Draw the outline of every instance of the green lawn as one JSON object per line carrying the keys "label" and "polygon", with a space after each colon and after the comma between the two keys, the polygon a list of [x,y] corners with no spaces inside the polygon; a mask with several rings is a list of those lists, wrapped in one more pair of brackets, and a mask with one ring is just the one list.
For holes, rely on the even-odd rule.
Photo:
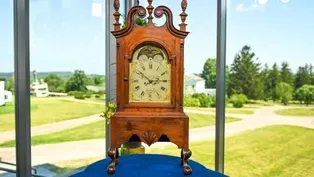
{"label": "green lawn", "polygon": [[[225,171],[226,174],[232,177],[302,177],[300,176],[308,177],[314,174],[314,141],[308,141],[314,138],[314,130],[292,126],[282,126],[276,125],[243,132],[233,136],[226,138]],[[192,159],[197,161],[214,170],[214,146],[215,142],[211,140],[189,143],[192,150]],[[82,159],[56,163],[54,168],[50,169],[53,171],[59,173],[63,173],[72,171],[78,168],[84,167],[104,157],[103,156],[98,158]],[[152,148],[146,149],[146,153],[165,154],[179,156],[180,150],[174,145],[164,148]]]}
{"label": "green lawn", "polygon": [[[69,129],[57,132],[44,135],[40,135],[34,136],[32,138],[32,145],[48,144],[66,142],[71,141],[75,141],[92,139],[96,139],[105,138],[105,121],[100,119],[100,121],[95,122],[83,125]],[[190,113],[191,114],[187,114],[190,116],[190,128],[202,127],[205,126],[214,125],[215,123],[215,118],[216,117],[207,115]],[[12,140],[11,141],[7,141],[0,144],[0,147],[13,147],[15,146],[15,142],[16,141]],[[241,120],[237,118],[227,117],[225,122],[232,122]]]}
{"label": "green lawn", "polygon": [[[314,140],[314,130],[292,126],[284,126],[276,125],[243,132],[233,136],[226,138],[225,171],[226,174],[233,177],[260,177],[288,177],[310,176],[314,174]],[[214,147],[215,143],[213,140],[193,143],[190,146],[193,154],[192,159],[197,161],[212,169],[214,168]],[[157,149],[151,149],[148,153],[167,154],[179,156],[180,152],[175,146],[173,148]]]}
{"label": "green lawn", "polygon": [[[245,109],[241,108],[239,109],[233,108],[226,108],[226,113],[235,114],[247,114],[249,115],[254,114],[254,110],[250,110],[243,108]],[[215,112],[215,108],[202,108],[192,107],[188,107],[184,109],[194,110],[205,111]]]}
{"label": "green lawn", "polygon": [[[4,106],[0,106],[0,116],[6,114],[11,114],[15,112],[15,108],[14,103],[6,103],[6,105]],[[34,104],[32,105],[31,106],[31,110],[34,111],[38,108],[38,106]]]}
{"label": "green lawn", "polygon": [[314,108],[291,108],[289,109],[284,109],[276,111],[276,115],[277,114],[285,116],[303,116],[314,117]]}
{"label": "green lawn", "polygon": [[[104,105],[91,104],[74,102],[52,98],[31,98],[31,125],[34,126],[62,121],[72,119],[79,118],[95,114],[100,114],[104,109]],[[0,114],[0,132],[6,131],[13,130],[15,122],[14,119],[14,109],[13,105],[7,105],[9,106],[2,107],[0,111],[2,110],[3,114]]]}

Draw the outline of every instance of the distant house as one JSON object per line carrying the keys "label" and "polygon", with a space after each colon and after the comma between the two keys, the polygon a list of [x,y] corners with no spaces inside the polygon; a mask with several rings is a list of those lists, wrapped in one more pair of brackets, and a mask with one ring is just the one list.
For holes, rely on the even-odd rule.
{"label": "distant house", "polygon": [[187,72],[185,72],[184,81],[185,88],[185,92],[184,94],[204,93],[207,95],[214,96],[215,96],[216,92],[216,89],[206,89],[205,86],[205,79],[195,74]]}
{"label": "distant house", "polygon": [[100,86],[88,85],[86,86],[87,90],[94,92],[104,91],[105,92],[106,87],[104,86]]}
{"label": "distant house", "polygon": [[12,102],[13,98],[12,92],[5,90],[4,91],[5,87],[5,79],[0,78],[0,106],[2,106],[6,104],[4,103],[11,102]]}

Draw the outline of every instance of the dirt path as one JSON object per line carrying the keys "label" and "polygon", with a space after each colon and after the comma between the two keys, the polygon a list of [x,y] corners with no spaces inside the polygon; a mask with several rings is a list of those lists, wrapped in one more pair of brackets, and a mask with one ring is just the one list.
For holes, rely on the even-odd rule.
{"label": "dirt path", "polygon": [[[105,144],[105,139],[97,139],[93,140],[70,142],[57,144],[45,145],[41,145],[32,147],[32,158],[33,165],[36,165],[46,163],[51,163],[59,161],[72,160],[84,158],[98,157],[106,153]],[[246,116],[250,116],[240,121],[226,124],[226,129],[225,134],[227,136],[244,131],[271,125],[293,125],[305,127],[314,129],[314,115],[313,118],[292,117],[280,116],[275,114],[274,112],[279,109],[284,108],[281,106],[275,106],[273,107],[264,107],[260,109],[256,110],[255,114]],[[208,127],[196,128],[190,130],[190,142],[206,140],[215,137],[215,126],[206,126]],[[0,148],[0,156],[2,156],[3,160],[8,161],[15,162],[15,148]],[[151,147],[164,147],[170,144],[168,143],[157,143]]]}
{"label": "dirt path", "polygon": [[[52,133],[72,128],[78,126],[94,122],[102,119],[99,117],[101,113],[98,114],[81,118],[63,121],[49,124],[45,124],[40,126],[32,127],[31,134],[32,132],[32,136],[45,134]],[[14,140],[15,138],[15,131],[8,131],[6,132],[0,132],[0,143],[10,140]],[[215,113],[214,112],[193,110],[186,109],[187,114],[188,112],[208,115],[215,115]],[[239,118],[245,119],[249,116],[248,115],[234,114],[226,114],[226,116],[236,117]]]}
{"label": "dirt path", "polygon": [[[96,115],[89,116],[81,118],[63,121],[49,124],[46,124],[34,127],[31,128],[31,135],[33,136],[38,135],[51,133],[60,131],[71,128],[76,127],[82,125],[100,120],[101,120],[99,117],[100,114],[96,114]],[[0,132],[0,143],[10,140],[14,140],[15,138],[15,131],[8,131],[6,132]]]}

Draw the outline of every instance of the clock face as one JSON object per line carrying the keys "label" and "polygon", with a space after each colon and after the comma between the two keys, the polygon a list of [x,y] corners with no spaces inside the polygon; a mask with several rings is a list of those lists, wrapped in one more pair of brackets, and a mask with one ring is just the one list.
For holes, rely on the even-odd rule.
{"label": "clock face", "polygon": [[171,65],[168,59],[166,52],[162,49],[154,45],[148,44],[141,47],[135,51],[133,55],[132,60],[129,65],[130,68],[129,73],[129,102],[170,102],[171,70]]}

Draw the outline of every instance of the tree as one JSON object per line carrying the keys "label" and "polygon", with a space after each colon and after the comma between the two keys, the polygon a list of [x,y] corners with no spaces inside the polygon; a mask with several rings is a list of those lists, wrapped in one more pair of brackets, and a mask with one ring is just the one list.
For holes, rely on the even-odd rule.
{"label": "tree", "polygon": [[311,80],[310,67],[307,63],[305,66],[300,66],[298,69],[295,80],[295,89],[297,89],[303,86],[303,85],[310,84],[311,84]]}
{"label": "tree", "polygon": [[[148,20],[146,19],[142,19],[137,17],[135,20],[135,23],[140,26],[145,26],[148,22]],[[124,29],[127,25],[127,21],[125,17],[126,16],[122,16],[124,17],[124,20],[121,28]]]}
{"label": "tree", "polygon": [[7,81],[6,79],[5,86],[5,90],[7,90],[13,92],[14,92],[15,88],[15,83],[13,75],[12,77],[10,77]]}
{"label": "tree", "polygon": [[205,87],[208,88],[216,88],[216,59],[210,58],[208,58],[205,63],[203,67],[203,70],[201,74],[201,77],[205,79]]}
{"label": "tree", "polygon": [[80,70],[75,70],[75,71],[72,77],[67,81],[66,86],[66,92],[73,91],[84,91],[82,92],[86,91],[86,84],[88,79],[84,71]]}
{"label": "tree", "polygon": [[[216,88],[216,59],[214,58],[208,58],[204,64],[202,73],[198,75],[201,77],[205,79],[205,87],[208,88]],[[230,77],[230,71],[228,65],[226,68],[226,88],[228,88],[229,81]]]}
{"label": "tree", "polygon": [[237,53],[231,66],[230,81],[228,89],[228,94],[229,96],[235,94],[244,94],[250,99],[259,99],[263,97],[263,83],[261,80],[261,76],[259,72],[260,68],[260,64],[255,57],[255,53],[251,51],[251,47],[246,45],[245,45],[239,53]]}
{"label": "tree", "polygon": [[[200,77],[204,78],[205,80],[205,87],[208,88],[216,88],[216,59],[214,58],[208,58],[204,64],[202,74],[201,72]],[[228,88],[228,85],[230,77],[230,71],[228,65],[226,68],[226,88]]]}
{"label": "tree", "polygon": [[303,86],[299,88],[296,92],[296,96],[298,100],[299,100],[301,104],[304,103],[308,106],[312,102],[314,101],[314,85],[303,85]]}
{"label": "tree", "polygon": [[93,81],[94,79],[94,84],[97,85],[103,85],[105,82],[105,77],[101,76],[97,76],[99,75],[95,76],[94,75]]}
{"label": "tree", "polygon": [[48,85],[49,91],[52,92],[65,92],[65,84],[64,80],[54,73],[52,73],[48,75],[44,80]]}
{"label": "tree", "polygon": [[281,82],[280,75],[280,71],[279,73],[278,67],[276,63],[274,63],[272,67],[272,71],[271,69],[270,74],[269,76],[271,81],[271,85],[272,99],[274,101],[278,100],[279,98],[277,97],[276,90],[277,85]]}
{"label": "tree", "polygon": [[282,82],[277,85],[275,91],[276,89],[276,97],[279,98],[284,105],[287,105],[289,102],[293,97],[293,89],[291,85],[287,83],[283,82]]}
{"label": "tree", "polygon": [[281,75],[281,82],[284,82],[290,84],[292,87],[293,81],[293,74],[287,62],[283,62],[281,66],[280,77]]}
{"label": "tree", "polygon": [[264,86],[264,96],[263,98],[265,101],[272,97],[272,85],[271,81],[270,72],[271,71],[268,66],[268,64],[266,64],[265,63],[264,68],[261,73],[261,78],[263,82]]}

